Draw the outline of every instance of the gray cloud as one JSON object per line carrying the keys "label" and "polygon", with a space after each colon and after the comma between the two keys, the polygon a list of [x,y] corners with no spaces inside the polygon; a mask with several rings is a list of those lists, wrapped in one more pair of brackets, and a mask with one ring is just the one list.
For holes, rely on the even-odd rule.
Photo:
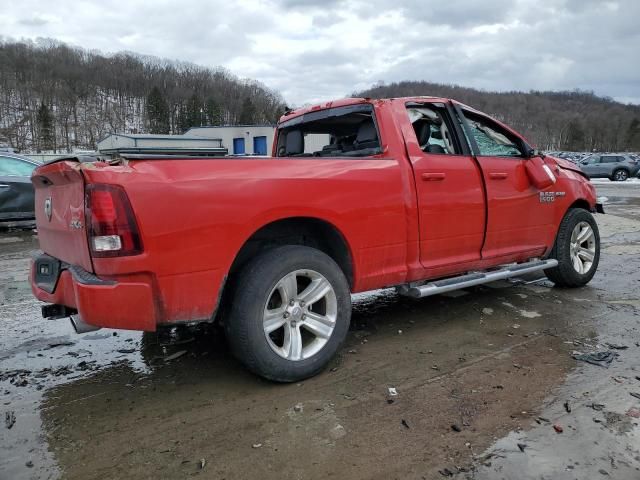
{"label": "gray cloud", "polygon": [[30,18],[27,18],[19,20],[18,23],[25,26],[30,27],[40,27],[50,22],[47,19],[39,17],[34,17]]}
{"label": "gray cloud", "polygon": [[296,105],[339,97],[379,81],[420,80],[457,84],[493,90],[532,89],[585,89],[628,101],[640,100],[640,69],[636,59],[640,44],[640,3],[636,0],[451,0],[432,2],[421,0],[267,0],[240,0],[236,2],[184,0],[179,4],[164,0],[152,3],[136,0],[123,3],[116,0],[77,2],[70,0],[22,0],[0,10],[3,34],[15,38],[49,37],[88,48],[111,52],[125,50],[212,66],[220,65],[243,77],[254,78],[281,92],[290,104]]}

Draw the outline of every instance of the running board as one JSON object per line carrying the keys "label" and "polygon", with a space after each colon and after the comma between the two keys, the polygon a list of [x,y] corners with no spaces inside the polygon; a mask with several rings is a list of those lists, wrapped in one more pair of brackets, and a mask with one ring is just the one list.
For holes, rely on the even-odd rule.
{"label": "running board", "polygon": [[422,285],[410,284],[397,287],[398,293],[415,298],[419,298],[443,293],[455,290],[505,279],[546,269],[558,266],[558,261],[554,259],[548,259],[546,260],[538,260],[517,264],[508,265],[498,269],[484,272],[476,272],[463,275],[430,282]]}

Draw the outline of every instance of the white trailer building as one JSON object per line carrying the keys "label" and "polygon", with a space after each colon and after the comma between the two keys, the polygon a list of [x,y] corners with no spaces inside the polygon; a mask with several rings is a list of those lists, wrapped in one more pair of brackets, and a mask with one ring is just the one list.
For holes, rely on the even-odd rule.
{"label": "white trailer building", "polygon": [[241,125],[237,126],[215,126],[193,127],[186,132],[183,136],[187,138],[195,138],[220,139],[222,146],[227,149],[229,154],[238,155],[271,155],[275,130],[274,126],[268,125]]}

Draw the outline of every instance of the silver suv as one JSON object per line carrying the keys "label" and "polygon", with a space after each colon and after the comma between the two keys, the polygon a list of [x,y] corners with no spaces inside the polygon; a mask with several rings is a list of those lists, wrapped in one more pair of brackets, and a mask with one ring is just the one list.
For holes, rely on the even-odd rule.
{"label": "silver suv", "polygon": [[608,178],[613,181],[626,181],[629,177],[633,177],[637,176],[640,169],[640,162],[628,155],[622,154],[598,154],[587,157],[580,162],[581,169],[591,178]]}

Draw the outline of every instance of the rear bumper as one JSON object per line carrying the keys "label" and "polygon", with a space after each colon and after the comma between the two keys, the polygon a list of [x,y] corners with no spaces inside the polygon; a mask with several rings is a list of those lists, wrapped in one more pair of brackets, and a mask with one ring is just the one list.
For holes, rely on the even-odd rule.
{"label": "rear bumper", "polygon": [[[155,302],[152,281],[139,278],[129,281],[103,280],[76,266],[64,265],[46,254],[38,254],[31,259],[30,280],[33,295],[42,301],[75,309],[86,323],[98,327],[150,331],[155,331],[158,320],[158,307]],[[46,272],[52,272],[53,278],[44,278]],[[59,264],[57,272],[55,261]]]}

